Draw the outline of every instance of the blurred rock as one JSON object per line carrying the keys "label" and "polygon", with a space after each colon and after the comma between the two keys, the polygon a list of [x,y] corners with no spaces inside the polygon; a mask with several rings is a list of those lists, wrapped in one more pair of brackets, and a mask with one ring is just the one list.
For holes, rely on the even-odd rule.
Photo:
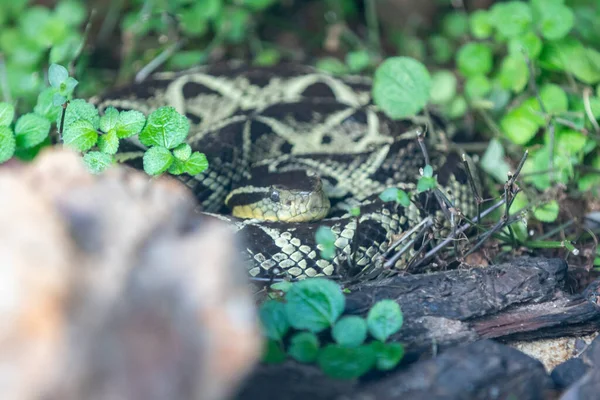
{"label": "blurred rock", "polygon": [[245,271],[240,266],[233,236],[224,224],[194,213],[195,201],[182,184],[168,178],[150,179],[142,173],[126,168],[114,168],[99,176],[92,176],[83,167],[80,157],[69,152],[53,150],[42,154],[34,164],[0,170],[0,253],[5,261],[0,266],[3,287],[0,305],[4,310],[0,333],[3,340],[0,350],[0,389],[4,398],[22,400],[44,398],[49,400],[102,399],[162,400],[191,399],[224,399],[230,397],[258,358],[261,342],[253,301],[247,287]]}

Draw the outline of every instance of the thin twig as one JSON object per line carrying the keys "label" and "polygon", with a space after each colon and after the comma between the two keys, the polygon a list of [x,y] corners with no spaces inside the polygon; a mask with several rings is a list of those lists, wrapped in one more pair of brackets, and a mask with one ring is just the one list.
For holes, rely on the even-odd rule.
{"label": "thin twig", "polygon": [[[392,267],[403,254],[426,232],[428,228],[432,226],[433,224],[431,217],[429,217],[423,220],[404,235],[403,238],[410,238],[411,235],[416,232],[417,229],[421,229],[420,230],[416,237],[412,239],[401,249],[391,258],[384,263],[383,267],[387,269]],[[399,241],[392,246],[395,247],[401,242]],[[385,255],[389,254],[389,248]]]}
{"label": "thin twig", "polygon": [[62,143],[62,137],[64,126],[64,122],[67,108],[70,102],[68,99],[66,102],[62,104],[62,111],[60,123],[58,131],[58,143]]}
{"label": "thin twig", "polygon": [[141,69],[135,76],[135,82],[139,83],[143,82],[146,78],[165,62],[186,43],[186,39],[181,39],[174,43],[162,52]]}
{"label": "thin twig", "polygon": [[379,23],[377,15],[377,10],[375,0],[365,0],[365,16],[368,32],[369,43],[372,48],[378,53],[376,54],[381,54],[381,45],[379,33]]}
{"label": "thin twig", "polygon": [[600,133],[600,126],[596,120],[596,119],[591,108],[590,100],[591,90],[588,86],[583,91],[583,99],[585,111],[588,118],[592,124],[596,133]]}

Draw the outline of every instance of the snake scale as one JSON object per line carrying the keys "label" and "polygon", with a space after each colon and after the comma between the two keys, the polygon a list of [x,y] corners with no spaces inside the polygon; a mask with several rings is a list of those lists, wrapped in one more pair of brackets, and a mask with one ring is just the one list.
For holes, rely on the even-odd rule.
{"label": "snake scale", "polygon": [[[244,258],[250,275],[257,278],[287,277],[299,279],[317,276],[349,276],[367,268],[381,268],[383,254],[393,241],[423,218],[423,208],[416,197],[408,208],[379,200],[379,194],[390,186],[413,191],[419,176],[419,169],[425,165],[424,156],[415,137],[419,125],[410,120],[392,121],[371,104],[371,80],[358,76],[335,77],[303,65],[285,64],[274,67],[254,67],[244,64],[223,63],[199,67],[187,71],[158,73],[143,82],[116,89],[94,100],[101,112],[109,106],[122,110],[136,109],[146,114],[161,106],[172,106],[189,119],[191,127],[188,142],[193,149],[205,153],[210,163],[208,170],[194,177],[183,175],[179,177],[196,195],[204,214],[229,222],[245,244]],[[267,176],[275,171],[315,174],[321,178],[322,185],[333,206],[326,219],[313,222],[274,222],[232,217],[223,203],[229,192],[241,182]],[[472,212],[473,206],[464,171],[458,168],[457,156],[441,153],[430,153],[439,184],[465,213]],[[314,235],[319,226],[328,226],[335,235],[336,256],[330,260],[322,258]],[[348,209],[359,207],[359,216],[349,214]]]}

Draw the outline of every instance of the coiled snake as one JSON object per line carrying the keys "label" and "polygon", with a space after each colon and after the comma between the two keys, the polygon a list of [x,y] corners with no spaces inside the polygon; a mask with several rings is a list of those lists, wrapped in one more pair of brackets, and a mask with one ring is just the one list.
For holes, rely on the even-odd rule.
{"label": "coiled snake", "polygon": [[[196,195],[204,212],[213,217],[228,221],[242,238],[246,246],[245,257],[250,275],[263,278],[278,275],[301,278],[323,275],[347,276],[367,268],[379,268],[382,262],[381,256],[393,241],[422,218],[423,212],[416,197],[410,207],[404,208],[393,202],[383,202],[377,196],[389,186],[413,191],[425,159],[415,137],[419,125],[410,120],[394,121],[387,118],[371,104],[369,79],[364,77],[336,77],[294,64],[263,68],[228,63],[210,65],[179,73],[159,73],[144,82],[119,89],[95,100],[101,112],[110,105],[120,109],[136,109],[146,114],[161,106],[170,105],[189,118],[191,126],[188,142],[193,148],[206,154],[210,164],[209,169],[196,177],[178,176]],[[224,202],[230,192],[243,183],[244,187],[230,196],[229,205],[267,201],[279,203],[284,196],[272,192],[281,186],[261,183],[265,179],[277,173],[292,184],[317,176],[332,205],[326,219],[312,222],[266,221],[232,217]],[[472,196],[468,189],[464,172],[457,167],[456,157],[432,152],[430,156],[441,188],[445,189],[465,213],[472,212]],[[319,226],[329,226],[335,236],[336,255],[332,260],[322,259],[314,235]],[[358,208],[360,215],[348,213],[349,208]],[[258,211],[265,216],[274,212]]]}

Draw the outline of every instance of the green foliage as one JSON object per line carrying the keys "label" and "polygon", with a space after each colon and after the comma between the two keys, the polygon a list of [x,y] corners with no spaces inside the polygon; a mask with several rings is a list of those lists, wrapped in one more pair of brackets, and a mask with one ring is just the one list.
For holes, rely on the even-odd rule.
{"label": "green foliage", "polygon": [[335,243],[336,239],[335,235],[330,228],[324,226],[320,226],[317,230],[315,234],[315,239],[317,244],[320,251],[321,258],[330,260],[335,257],[336,249]]}
{"label": "green foliage", "polygon": [[[345,298],[342,290],[335,282],[321,278],[314,278],[297,282],[272,285],[271,289],[283,291],[283,295],[266,301],[260,306],[259,313],[266,342],[263,361],[272,363],[284,361],[289,356],[299,362],[318,364],[325,374],[337,379],[355,379],[372,369],[388,370],[394,368],[401,360],[404,354],[403,346],[396,342],[385,342],[392,335],[398,332],[402,324],[402,314],[398,305],[390,300],[383,300],[376,303],[369,312],[367,319],[357,316],[341,316],[345,306]],[[327,330],[335,341],[322,347],[318,335]]]}
{"label": "green foliage", "polygon": [[407,193],[403,190],[397,188],[391,187],[393,188],[388,188],[382,192],[379,196],[380,199],[385,202],[394,201],[403,206],[407,208],[410,204],[410,199]]}
{"label": "green foliage", "polygon": [[374,102],[391,118],[398,119],[416,114],[425,106],[429,99],[431,86],[431,78],[425,66],[416,60],[404,57],[392,57],[383,62],[375,71],[372,92]]}

